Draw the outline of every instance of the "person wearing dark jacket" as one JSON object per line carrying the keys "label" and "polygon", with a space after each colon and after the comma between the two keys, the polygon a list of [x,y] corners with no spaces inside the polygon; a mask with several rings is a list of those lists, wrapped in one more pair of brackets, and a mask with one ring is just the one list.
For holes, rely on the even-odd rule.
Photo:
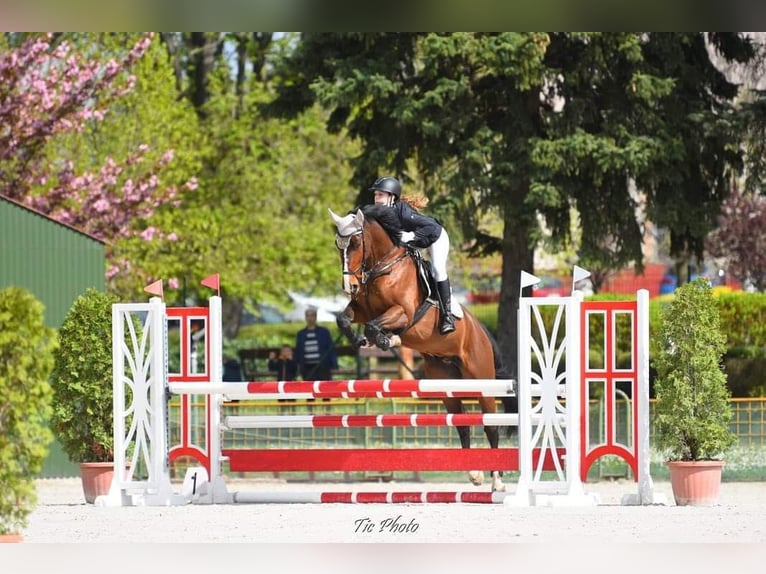
{"label": "person wearing dark jacket", "polygon": [[222,381],[227,382],[240,382],[244,380],[244,378],[240,364],[235,357],[227,356],[224,361],[223,368]]}
{"label": "person wearing dark jacket", "polygon": [[450,247],[449,237],[445,229],[436,219],[419,213],[418,209],[426,204],[417,205],[414,199],[402,197],[400,181],[392,177],[381,177],[375,181],[369,190],[374,192],[374,204],[390,206],[398,215],[402,225],[401,243],[417,248],[427,249],[432,265],[440,307],[440,334],[445,335],[456,330],[451,310],[451,288],[447,270],[447,263]]}
{"label": "person wearing dark jacket", "polygon": [[310,307],[305,311],[306,327],[297,332],[296,336],[295,357],[301,376],[303,380],[332,380],[332,371],[338,368],[336,351],[334,342],[328,329],[317,324],[317,308]]}
{"label": "person wearing dark jacket", "polygon": [[[293,349],[288,343],[281,347],[278,357],[272,350],[269,355],[267,365],[269,371],[275,373],[275,376],[278,381],[293,381],[297,379],[298,369],[298,365],[294,358]],[[294,402],[296,399],[278,399],[278,402]]]}

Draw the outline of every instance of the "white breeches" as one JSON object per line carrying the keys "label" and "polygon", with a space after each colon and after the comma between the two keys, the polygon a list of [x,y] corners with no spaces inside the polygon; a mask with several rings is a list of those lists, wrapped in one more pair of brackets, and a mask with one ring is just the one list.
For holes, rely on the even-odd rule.
{"label": "white breeches", "polygon": [[440,236],[432,245],[428,247],[428,254],[432,263],[435,280],[438,282],[448,279],[447,268],[447,263],[450,246],[449,238],[446,231],[443,227]]}

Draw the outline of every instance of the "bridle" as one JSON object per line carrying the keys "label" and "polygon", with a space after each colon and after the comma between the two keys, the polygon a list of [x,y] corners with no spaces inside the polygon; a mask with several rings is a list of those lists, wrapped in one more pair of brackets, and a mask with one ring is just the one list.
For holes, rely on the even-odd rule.
{"label": "bridle", "polygon": [[[369,284],[379,277],[388,274],[395,265],[407,257],[406,249],[396,257],[389,260],[389,256],[395,252],[399,246],[394,242],[382,257],[368,266],[367,241],[364,226],[344,236],[338,232],[335,239],[336,247],[343,253],[343,290],[354,298],[358,295],[358,291],[352,291],[349,277],[354,277],[360,285],[365,286],[365,290]],[[348,249],[352,238],[357,235],[361,235],[362,258],[359,267],[353,270],[349,269]]]}

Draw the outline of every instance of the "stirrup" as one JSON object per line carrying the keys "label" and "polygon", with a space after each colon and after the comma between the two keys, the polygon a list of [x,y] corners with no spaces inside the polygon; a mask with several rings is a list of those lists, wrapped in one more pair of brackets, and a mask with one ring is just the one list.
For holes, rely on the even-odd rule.
{"label": "stirrup", "polygon": [[456,330],[456,326],[452,317],[446,317],[441,321],[439,330],[441,335],[446,335]]}

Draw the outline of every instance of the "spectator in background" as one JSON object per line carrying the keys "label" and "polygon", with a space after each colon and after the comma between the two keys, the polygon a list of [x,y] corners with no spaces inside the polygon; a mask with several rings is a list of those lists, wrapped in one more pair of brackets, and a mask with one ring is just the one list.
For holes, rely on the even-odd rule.
{"label": "spectator in background", "polygon": [[222,380],[225,382],[242,382],[244,379],[240,363],[237,359],[230,355],[226,355],[224,358]]}
{"label": "spectator in background", "polygon": [[[273,351],[269,353],[267,367],[270,372],[274,372],[277,380],[282,381],[293,381],[297,379],[298,365],[293,356],[293,349],[289,344],[284,344],[281,348],[278,356]],[[279,402],[292,402],[296,399],[278,399]],[[275,477],[279,474],[275,472]]]}
{"label": "spectator in background", "polygon": [[296,338],[295,355],[301,377],[305,381],[316,380],[332,380],[332,371],[338,368],[336,351],[334,342],[328,329],[317,324],[317,309],[309,306],[305,312],[306,327],[297,332]]}
{"label": "spectator in background", "polygon": [[[224,354],[222,380],[224,382],[240,382],[245,381],[240,362],[230,354]],[[240,401],[236,399],[229,401],[232,403],[237,403]]]}
{"label": "spectator in background", "polygon": [[293,349],[290,345],[286,344],[281,347],[278,357],[273,351],[269,355],[267,366],[269,371],[274,372],[277,380],[282,381],[293,381],[297,379],[298,369],[298,365],[293,356]]}

